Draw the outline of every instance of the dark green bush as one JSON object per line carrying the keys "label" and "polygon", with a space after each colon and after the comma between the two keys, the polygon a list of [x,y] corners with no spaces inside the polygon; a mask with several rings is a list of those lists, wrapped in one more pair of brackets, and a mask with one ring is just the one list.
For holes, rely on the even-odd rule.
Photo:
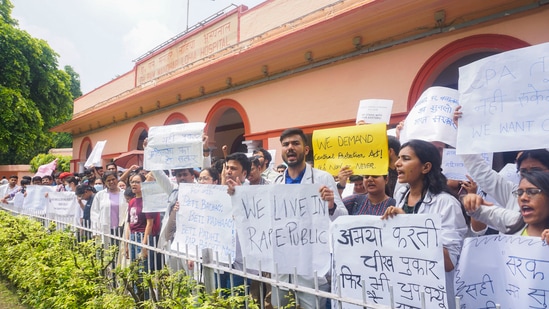
{"label": "dark green bush", "polygon": [[[136,263],[124,269],[109,270],[117,249],[115,245],[106,250],[93,240],[85,242],[77,242],[73,231],[57,231],[53,224],[46,228],[38,221],[22,216],[15,216],[0,209],[0,276],[9,279],[18,290],[22,302],[34,308],[114,308],[243,308],[247,302],[249,308],[258,308],[249,296],[220,297],[221,291],[211,294],[205,293],[204,288],[182,272],[170,273],[167,269],[151,274],[144,274]],[[148,300],[143,297],[145,290],[155,291]],[[113,285],[113,271],[118,282]],[[139,292],[133,292],[136,284]]]}

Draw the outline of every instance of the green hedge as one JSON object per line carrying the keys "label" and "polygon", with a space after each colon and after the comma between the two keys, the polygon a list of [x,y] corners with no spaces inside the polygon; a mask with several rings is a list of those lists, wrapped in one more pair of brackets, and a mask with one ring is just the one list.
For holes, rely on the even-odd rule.
{"label": "green hedge", "polygon": [[[117,248],[104,249],[93,241],[77,242],[72,232],[56,230],[55,226],[45,227],[38,221],[22,216],[16,216],[0,209],[0,276],[8,279],[17,289],[23,303],[35,308],[163,308],[243,308],[247,302],[249,308],[259,308],[249,296],[220,297],[221,291],[211,294],[205,293],[203,287],[182,272],[170,273],[167,269],[151,274],[144,274],[136,264],[124,269],[114,269],[117,284],[113,287],[113,277],[109,267]],[[143,299],[143,290],[154,289],[159,298]],[[138,286],[137,294],[133,286]]]}

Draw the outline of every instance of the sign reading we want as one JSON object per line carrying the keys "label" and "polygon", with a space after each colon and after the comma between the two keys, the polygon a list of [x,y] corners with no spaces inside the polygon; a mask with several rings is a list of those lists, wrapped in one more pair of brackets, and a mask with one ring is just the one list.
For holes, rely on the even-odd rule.
{"label": "sign reading we want", "polygon": [[314,163],[316,168],[326,171],[333,175],[337,175],[342,167],[349,165],[356,175],[387,175],[389,161],[388,142],[385,123],[378,123],[376,124],[363,125],[321,130],[315,130],[313,133],[313,143]]}
{"label": "sign reading we want", "polygon": [[549,42],[525,48],[518,49],[484,58],[459,68],[459,100],[462,107],[463,116],[460,118],[457,133],[457,154],[476,154],[486,152],[516,151],[530,149],[548,148],[549,142],[547,136],[549,129]]}

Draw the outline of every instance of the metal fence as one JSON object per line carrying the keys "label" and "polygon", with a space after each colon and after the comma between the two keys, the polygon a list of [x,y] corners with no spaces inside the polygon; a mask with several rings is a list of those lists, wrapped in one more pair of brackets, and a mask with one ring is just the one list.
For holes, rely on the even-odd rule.
{"label": "metal fence", "polygon": [[[220,257],[218,253],[208,249],[191,248],[187,247],[172,250],[170,244],[162,248],[155,242],[148,245],[143,245],[139,242],[126,239],[122,234],[105,234],[78,225],[72,217],[49,216],[44,213],[22,209],[9,204],[0,204],[1,208],[15,215],[23,215],[38,221],[46,227],[50,227],[54,222],[57,229],[74,232],[77,239],[83,240],[92,237],[100,239],[103,244],[118,244],[122,249],[126,244],[148,249],[149,256],[154,254],[160,260],[164,267],[168,267],[175,272],[184,269],[188,275],[192,277],[202,284],[208,292],[213,292],[218,288],[223,274],[228,274],[230,281],[230,294],[235,295],[235,278],[241,277],[249,279],[251,283],[244,290],[245,295],[252,295],[257,301],[261,309],[272,308],[267,296],[271,292],[271,298],[279,298],[278,293],[287,293],[281,291],[290,291],[293,295],[301,293],[313,296],[315,300],[312,306],[307,307],[319,309],[324,307],[323,300],[327,299],[327,308],[343,308],[345,304],[354,305],[359,308],[378,309],[396,308],[394,302],[392,286],[390,289],[390,296],[391,306],[376,304],[368,300],[365,281],[362,281],[362,299],[352,299],[344,297],[340,293],[336,294],[323,291],[317,280],[315,280],[312,288],[301,285],[298,281],[291,283],[280,281],[277,272],[273,274],[267,274],[260,269],[256,270],[247,269],[245,256],[243,260],[243,270],[238,270],[231,267],[231,257]],[[335,290],[340,291],[337,287],[341,285],[341,277],[333,278]],[[193,262],[195,266],[190,269],[187,265],[187,261]],[[456,297],[456,309],[460,308],[459,299]],[[422,301],[422,309],[425,309],[425,301]],[[155,269],[153,265],[148,265],[150,269]],[[295,301],[299,307],[299,297]],[[254,288],[253,294],[250,288]],[[297,269],[293,272],[297,274]],[[424,299],[425,295],[420,295]]]}

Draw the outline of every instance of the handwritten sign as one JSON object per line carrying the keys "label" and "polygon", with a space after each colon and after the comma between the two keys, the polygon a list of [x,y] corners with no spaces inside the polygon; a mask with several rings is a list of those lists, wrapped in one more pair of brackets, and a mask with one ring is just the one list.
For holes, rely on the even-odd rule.
{"label": "handwritten sign", "polygon": [[188,168],[202,167],[203,163],[203,153],[202,136],[205,123],[198,122],[194,123],[188,123],[155,127],[150,127],[148,138],[148,144],[144,151],[144,168],[147,170],[158,170]]}
{"label": "handwritten sign", "polygon": [[315,167],[328,172],[333,175],[337,175],[342,167],[347,165],[350,166],[354,173],[360,175],[386,175],[388,171],[389,158],[388,147],[388,143],[386,131],[386,124],[381,123],[367,125],[353,126],[321,130],[314,130],[313,135],[314,163]]}
{"label": "handwritten sign", "polygon": [[549,277],[549,246],[545,245],[539,237],[530,237],[506,235],[489,235],[476,238],[466,238],[464,244],[459,262],[456,268],[455,283],[456,295],[461,297],[461,308],[496,308],[496,304],[500,304],[502,309],[531,308],[544,308],[549,301],[549,289],[545,279]]}
{"label": "handwritten sign", "polygon": [[0,198],[6,197],[5,196],[7,193],[8,188],[9,184],[3,184],[5,185],[0,185]]}
{"label": "handwritten sign", "polygon": [[[455,149],[445,148],[443,151],[442,160],[442,164],[443,174],[449,179],[468,181],[466,175],[470,174],[465,167],[464,163],[460,156],[457,155]],[[491,167],[493,163],[493,153],[483,153],[482,156],[486,163]]]}
{"label": "handwritten sign", "polygon": [[520,176],[518,172],[517,174],[517,168],[515,163],[508,163],[497,173],[506,179],[506,180],[518,185],[520,181]]}
{"label": "handwritten sign", "polygon": [[47,213],[48,215],[63,216],[73,216],[76,214],[78,206],[76,196],[73,192],[50,192],[48,195],[49,204],[48,202]]}
{"label": "handwritten sign", "polygon": [[236,238],[234,231],[234,221],[232,215],[232,206],[230,197],[227,193],[227,187],[218,185],[189,184],[188,183],[179,184],[178,199],[180,207],[176,219],[177,228],[172,245],[172,249],[183,252],[188,244],[192,256],[195,252],[195,246],[199,247],[199,256],[203,248],[212,248],[214,252],[218,252],[221,260],[226,261],[229,254],[233,260],[235,256]]}
{"label": "handwritten sign", "polygon": [[549,55],[549,43],[544,43],[491,56],[459,68],[459,92],[463,115],[459,122],[457,149],[459,154],[479,153],[490,151],[497,152],[544,148],[549,147],[549,140],[547,136],[549,129]]}
{"label": "handwritten sign", "polygon": [[368,99],[366,100],[362,100],[360,101],[356,119],[357,124],[361,123],[366,124],[380,123],[384,123],[389,124],[393,104],[393,100],[375,99]]}
{"label": "handwritten sign", "polygon": [[27,210],[34,212],[45,212],[47,207],[48,201],[46,197],[46,193],[52,193],[54,187],[46,186],[26,186],[26,195],[23,201],[22,207]]}
{"label": "handwritten sign", "polygon": [[[441,241],[441,225],[439,215],[399,215],[389,220],[382,220],[377,216],[340,216],[333,222],[331,232],[334,264],[332,290],[336,293],[341,292],[341,296],[362,300],[365,292],[367,302],[391,306],[389,287],[393,285],[395,308],[448,308],[447,303],[443,251]],[[425,293],[425,307],[421,307],[420,293]],[[356,305],[343,304],[343,308],[364,308]]]}
{"label": "handwritten sign", "polygon": [[458,104],[458,91],[449,88],[441,87],[431,87],[424,91],[406,118],[403,129],[400,135],[400,142],[404,143],[411,139],[419,139],[431,142],[436,141],[442,142],[453,147],[456,147],[457,127],[453,121],[453,113]]}
{"label": "handwritten sign", "polygon": [[98,141],[87,159],[84,165],[84,166],[89,168],[90,167],[96,166],[98,167],[102,166],[102,159],[101,159],[104,148],[107,141],[105,140],[103,141]]}
{"label": "handwritten sign", "polygon": [[329,270],[330,256],[328,241],[328,230],[330,221],[326,202],[321,199],[319,193],[319,185],[289,185],[278,184],[266,186],[239,186],[232,197],[234,216],[243,256],[247,258],[247,265],[253,269],[258,269],[261,262],[261,269],[273,273],[275,272],[275,263],[278,264],[278,274],[293,274],[296,270],[298,275],[312,276],[316,270],[318,274],[324,274]]}
{"label": "handwritten sign", "polygon": [[164,213],[168,206],[168,196],[160,185],[155,182],[143,182],[141,186],[142,192],[143,204],[142,213],[152,213],[157,212]]}

